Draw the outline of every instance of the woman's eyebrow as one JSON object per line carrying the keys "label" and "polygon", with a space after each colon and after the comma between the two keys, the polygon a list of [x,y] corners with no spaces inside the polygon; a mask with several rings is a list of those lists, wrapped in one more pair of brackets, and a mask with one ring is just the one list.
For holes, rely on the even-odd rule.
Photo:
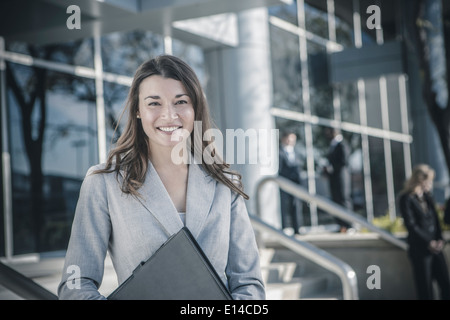
{"label": "woman's eyebrow", "polygon": [[161,98],[160,97],[160,96],[148,96],[143,99],[145,100],[149,98],[154,99],[156,100]]}
{"label": "woman's eyebrow", "polygon": [[[160,96],[155,95],[151,95],[146,97],[143,99],[145,100],[150,98],[156,100],[161,99]],[[188,96],[187,94],[183,93],[182,94],[178,94],[174,97],[177,98],[179,98],[183,96]]]}

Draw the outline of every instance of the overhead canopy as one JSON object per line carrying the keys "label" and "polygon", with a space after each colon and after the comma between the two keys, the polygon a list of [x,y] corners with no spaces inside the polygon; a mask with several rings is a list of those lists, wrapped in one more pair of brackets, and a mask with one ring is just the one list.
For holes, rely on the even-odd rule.
{"label": "overhead canopy", "polygon": [[[63,42],[119,31],[128,31],[137,29],[150,30],[159,34],[175,36],[180,29],[173,28],[173,22],[226,13],[231,13],[258,7],[275,5],[291,1],[283,0],[172,0],[76,0],[8,0],[0,2],[0,35],[7,40],[23,41],[29,43],[42,45]],[[81,16],[81,29],[68,29],[65,22],[72,14],[66,12],[68,7],[74,4],[80,8]]]}

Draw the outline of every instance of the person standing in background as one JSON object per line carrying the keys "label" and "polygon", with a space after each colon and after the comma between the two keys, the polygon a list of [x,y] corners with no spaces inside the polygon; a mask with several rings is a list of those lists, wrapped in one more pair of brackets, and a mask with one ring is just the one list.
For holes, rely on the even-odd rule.
{"label": "person standing in background", "polygon": [[450,300],[450,283],[448,269],[443,252],[445,241],[443,240],[442,233],[437,214],[435,201],[431,192],[435,173],[433,169],[425,164],[420,164],[414,167],[411,177],[405,183],[404,189],[401,192],[398,200],[401,213],[408,232],[408,236],[407,240],[409,245],[408,254],[411,262],[419,300],[431,300],[435,298],[433,294],[433,280],[436,280],[440,290],[442,300]]}
{"label": "person standing in background", "polygon": [[[295,133],[291,131],[286,131],[282,133],[279,155],[279,175],[299,184],[301,183],[300,174],[302,161],[295,149],[297,141],[297,137]],[[301,201],[290,194],[280,189],[281,220],[283,229],[288,235],[299,234],[301,210]]]}
{"label": "person standing in background", "polygon": [[[328,163],[323,170],[328,179],[331,196],[333,201],[349,210],[353,210],[351,196],[351,179],[348,166],[349,148],[346,142],[338,129],[330,127],[326,127],[325,130],[325,135],[330,142],[330,145],[326,156]],[[340,227],[340,232],[345,232],[352,226],[344,220],[338,218],[334,218]]]}

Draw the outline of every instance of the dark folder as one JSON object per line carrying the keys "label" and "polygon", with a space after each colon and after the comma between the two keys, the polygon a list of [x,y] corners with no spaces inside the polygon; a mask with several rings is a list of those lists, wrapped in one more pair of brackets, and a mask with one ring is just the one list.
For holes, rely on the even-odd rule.
{"label": "dark folder", "polygon": [[143,262],[134,270],[132,275],[126,280],[113,292],[106,298],[109,300],[232,300],[230,293],[223,283],[212,265],[188,229],[184,227],[177,233],[171,236],[147,261]]}

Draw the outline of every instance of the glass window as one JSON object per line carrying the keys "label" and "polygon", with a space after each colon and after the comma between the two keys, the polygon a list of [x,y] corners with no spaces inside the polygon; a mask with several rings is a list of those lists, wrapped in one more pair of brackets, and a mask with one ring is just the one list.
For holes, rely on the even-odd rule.
{"label": "glass window", "polygon": [[339,96],[340,102],[341,118],[343,122],[347,122],[359,124],[360,120],[359,103],[357,83],[355,82],[350,82],[346,83],[340,83],[336,85],[336,88]]}
{"label": "glass window", "polygon": [[402,132],[402,127],[401,125],[402,121],[401,117],[400,100],[399,75],[389,75],[386,77],[387,93],[388,100],[389,118],[389,126],[391,131]]}
{"label": "glass window", "polygon": [[391,141],[391,151],[393,168],[393,172],[394,190],[397,196],[403,188],[404,182],[406,180],[405,171],[405,163],[404,154],[403,143],[394,141]]}
{"label": "glass window", "polygon": [[353,16],[353,0],[334,0],[335,9],[336,31],[336,41],[345,47],[354,47],[354,39]]}
{"label": "glass window", "polygon": [[287,4],[272,6],[268,8],[269,15],[277,17],[288,22],[297,26],[298,26],[297,6],[296,1],[293,1],[289,4]]}
{"label": "glass window", "polygon": [[293,110],[303,112],[301,83],[301,68],[299,48],[299,40],[298,36],[285,31],[271,25],[270,28],[272,70],[274,97],[274,107]]}
{"label": "glass window", "polygon": [[310,97],[311,113],[320,117],[332,119],[334,118],[333,98],[333,88],[329,85],[327,76],[328,72],[326,65],[327,65],[327,57],[326,48],[311,41],[307,42],[309,74],[310,84]]}
{"label": "glass window", "polygon": [[118,32],[105,35],[101,37],[101,46],[103,66],[103,71],[129,76],[133,76],[138,67],[147,60],[164,52],[163,40],[162,36],[151,33],[153,32],[147,31],[136,30],[129,32]]}
{"label": "glass window", "polygon": [[374,78],[365,80],[365,92],[366,104],[367,124],[369,127],[382,128],[381,102],[380,92],[379,79],[377,78]]}
{"label": "glass window", "polygon": [[[401,1],[395,0],[397,1],[383,1],[376,4],[380,6],[381,16],[381,25],[383,32],[383,36],[384,42],[392,41],[396,40],[401,39],[402,35],[401,28],[402,30],[403,16],[403,11],[406,9],[402,9],[401,5]],[[447,3],[445,0],[441,3]]]}
{"label": "glass window", "polygon": [[193,68],[201,83],[204,88],[206,84],[205,67],[205,61],[203,51],[199,46],[189,44],[173,38],[172,42],[172,46],[173,54],[178,57],[185,61]]}
{"label": "glass window", "polygon": [[28,44],[23,42],[6,42],[6,50],[23,54],[29,55],[33,57],[65,64],[81,66],[93,68],[94,66],[93,43],[92,39],[83,39],[68,42],[66,43],[59,43],[55,45],[46,45],[44,46]]}
{"label": "glass window", "polygon": [[328,25],[327,8],[327,3],[326,5],[327,0],[314,0],[312,5],[305,3],[305,22],[306,30],[309,31],[318,36],[325,39],[329,39]]}
{"label": "glass window", "polygon": [[64,250],[67,246],[76,203],[80,186],[88,168],[98,162],[95,97],[94,81],[42,69],[8,63],[7,68],[8,75],[7,85],[10,127],[13,199],[13,216],[14,254],[60,250]]}
{"label": "glass window", "polygon": [[[111,148],[115,143],[122,133],[128,118],[128,110],[125,110],[127,96],[130,88],[119,84],[105,81],[104,84],[105,117],[106,123],[107,147]],[[117,128],[118,121],[120,121],[119,125]]]}
{"label": "glass window", "polygon": [[373,137],[369,137],[369,143],[370,165],[371,174],[372,192],[373,197],[374,217],[383,216],[387,214],[388,203],[387,196],[387,188],[386,173],[384,151],[384,144],[382,139]]}
{"label": "glass window", "polygon": [[[4,184],[3,183],[3,170],[4,169],[0,169],[0,179],[2,187],[1,189],[2,193],[2,197],[0,197],[0,206],[1,210],[0,217],[0,257],[5,256],[5,236],[4,229],[5,231],[4,220],[4,216],[5,214],[4,209],[3,188],[5,188]],[[0,143],[2,143],[3,139],[3,131],[1,127],[0,128]],[[3,102],[2,95],[2,90],[0,89],[0,104],[2,100]],[[1,88],[3,84],[2,81],[3,77],[0,77],[0,88]],[[0,123],[2,123],[2,112],[0,112]],[[4,158],[2,157],[1,163],[3,168],[3,164]],[[2,69],[1,71],[0,69],[0,76],[3,72]],[[0,108],[2,108],[1,104]]]}
{"label": "glass window", "polygon": [[311,113],[314,115],[325,118],[332,119],[334,118],[333,97],[333,91],[331,86],[326,85],[315,88],[313,87],[310,88],[310,93]]}
{"label": "glass window", "polygon": [[372,15],[371,13],[367,13],[367,8],[370,6],[375,4],[373,0],[359,0],[359,5],[361,20],[361,24],[362,40],[363,46],[372,45],[377,43],[377,30],[376,28],[372,29],[367,28],[367,19]]}

